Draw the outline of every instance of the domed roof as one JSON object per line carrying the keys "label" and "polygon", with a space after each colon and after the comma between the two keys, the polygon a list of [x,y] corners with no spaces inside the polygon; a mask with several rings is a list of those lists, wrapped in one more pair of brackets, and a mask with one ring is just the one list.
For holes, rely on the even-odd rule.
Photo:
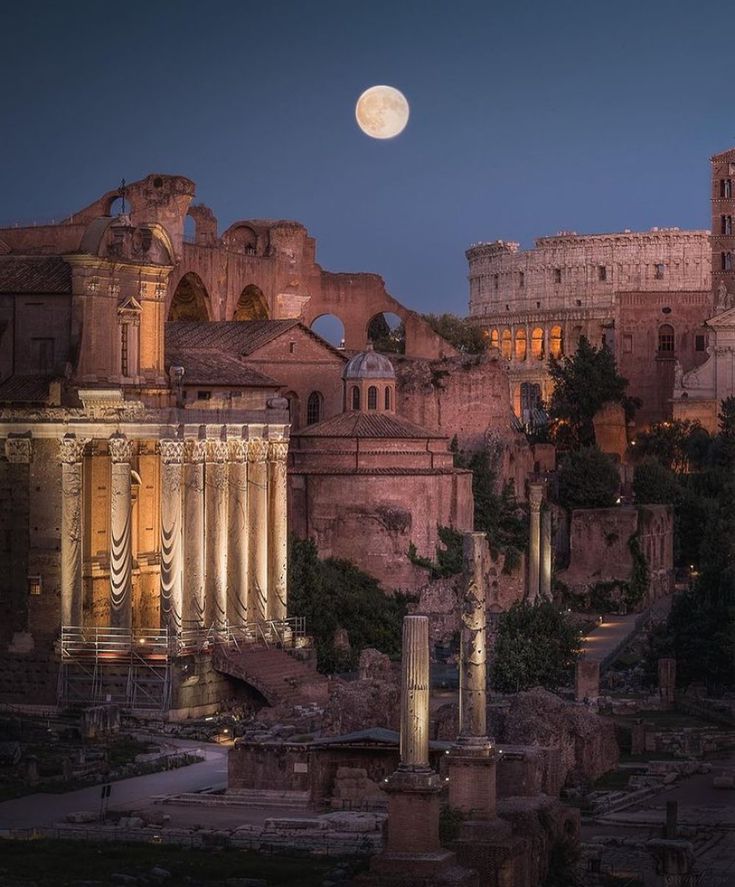
{"label": "domed roof", "polygon": [[395,380],[395,371],[392,363],[387,357],[373,350],[371,342],[365,351],[358,353],[349,360],[344,369],[342,376],[343,380],[378,379],[383,380],[388,379]]}

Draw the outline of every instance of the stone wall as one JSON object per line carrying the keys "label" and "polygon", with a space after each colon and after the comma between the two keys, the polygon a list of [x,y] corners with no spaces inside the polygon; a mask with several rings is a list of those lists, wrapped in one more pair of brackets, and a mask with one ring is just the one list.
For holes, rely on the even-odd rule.
{"label": "stone wall", "polygon": [[256,707],[262,705],[264,701],[257,692],[241,681],[232,678],[216,670],[209,655],[192,655],[178,658],[171,661],[171,704],[167,714],[170,721],[176,721],[207,716],[221,709],[223,702],[230,701],[244,702]]}

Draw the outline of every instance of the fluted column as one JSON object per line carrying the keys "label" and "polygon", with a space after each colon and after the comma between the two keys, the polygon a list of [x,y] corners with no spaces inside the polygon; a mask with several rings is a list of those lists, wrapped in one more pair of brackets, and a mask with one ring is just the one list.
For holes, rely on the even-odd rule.
{"label": "fluted column", "polygon": [[197,439],[187,439],[185,443],[184,486],[184,535],[183,542],[184,552],[183,601],[184,623],[190,627],[202,627],[205,623],[204,546],[204,467],[205,441]]}
{"label": "fluted column", "polygon": [[541,512],[541,563],[540,586],[540,594],[543,599],[548,600],[552,600],[552,520],[551,512],[548,507]]}
{"label": "fluted column", "polygon": [[62,485],[61,542],[60,581],[61,625],[81,626],[83,622],[83,603],[82,560],[83,556],[82,533],[83,453],[87,439],[78,439],[72,434],[67,434],[60,441],[59,459],[61,463]]}
{"label": "fluted column", "polygon": [[254,620],[268,620],[268,473],[267,467],[268,441],[258,438],[248,440],[248,493],[249,515],[249,619]]}
{"label": "fluted column", "polygon": [[247,441],[240,439],[230,439],[229,444],[229,471],[228,570],[228,619],[237,626],[248,622],[248,490]]}
{"label": "fluted column", "polygon": [[218,631],[226,631],[227,623],[227,500],[228,446],[225,440],[206,440],[205,488],[205,578],[207,621]]}
{"label": "fluted column", "polygon": [[161,571],[160,582],[161,622],[175,636],[181,631],[183,614],[183,562],[182,539],[182,468],[184,449],[184,441],[175,439],[162,439],[159,444],[161,460]]}
{"label": "fluted column", "polygon": [[131,463],[134,453],[134,444],[121,434],[115,434],[109,440],[109,450],[111,461],[111,492],[110,551],[110,623],[112,627],[130,628],[132,624],[132,543],[131,520]]}
{"label": "fluted column", "polygon": [[429,646],[428,616],[406,616],[403,623],[402,646],[400,752],[400,770],[425,770],[429,768]]}
{"label": "fluted column", "polygon": [[287,469],[286,462],[288,451],[288,442],[284,440],[269,441],[269,483],[270,505],[269,538],[270,581],[268,593],[268,610],[269,618],[276,621],[284,621],[287,617],[287,569],[288,551],[287,518]]}
{"label": "fluted column", "polygon": [[533,602],[538,601],[540,586],[540,510],[543,497],[544,484],[538,482],[530,482],[529,488],[530,526],[529,553],[528,586],[528,601]]}
{"label": "fluted column", "polygon": [[486,593],[484,570],[487,544],[484,533],[465,533],[463,543],[463,560],[465,588],[463,601],[460,658],[460,724],[458,744],[487,746],[486,725]]}

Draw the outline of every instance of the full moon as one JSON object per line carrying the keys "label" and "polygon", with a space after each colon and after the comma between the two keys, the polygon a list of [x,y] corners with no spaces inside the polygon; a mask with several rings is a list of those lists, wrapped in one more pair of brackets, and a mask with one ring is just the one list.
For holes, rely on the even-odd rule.
{"label": "full moon", "polygon": [[387,85],[377,85],[371,87],[361,94],[356,104],[355,113],[356,119],[360,129],[370,137],[378,139],[387,139],[395,137],[403,131],[407,124],[409,116],[409,104],[405,97],[399,90]]}

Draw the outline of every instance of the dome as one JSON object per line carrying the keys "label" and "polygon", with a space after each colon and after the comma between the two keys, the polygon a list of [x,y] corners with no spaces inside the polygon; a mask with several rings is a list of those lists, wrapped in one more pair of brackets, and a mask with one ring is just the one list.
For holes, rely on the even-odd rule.
{"label": "dome", "polygon": [[355,355],[349,360],[344,369],[342,377],[345,381],[366,379],[395,380],[395,371],[393,365],[387,357],[373,350],[372,344],[369,344],[366,350]]}

